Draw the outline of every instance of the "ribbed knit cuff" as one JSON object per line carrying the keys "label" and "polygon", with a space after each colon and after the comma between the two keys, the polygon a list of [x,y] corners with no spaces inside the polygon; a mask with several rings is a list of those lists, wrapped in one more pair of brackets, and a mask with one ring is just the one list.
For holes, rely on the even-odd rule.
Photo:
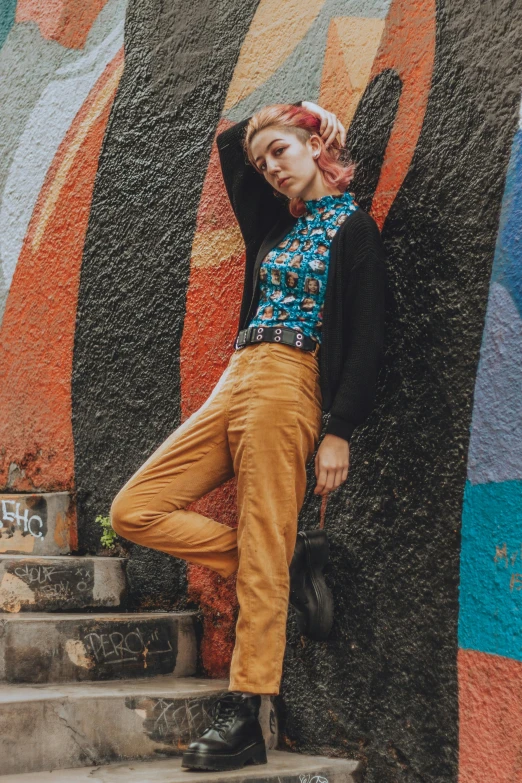
{"label": "ribbed knit cuff", "polygon": [[343,419],[331,414],[325,431],[326,434],[333,434],[346,440],[349,442],[356,425],[344,419]]}

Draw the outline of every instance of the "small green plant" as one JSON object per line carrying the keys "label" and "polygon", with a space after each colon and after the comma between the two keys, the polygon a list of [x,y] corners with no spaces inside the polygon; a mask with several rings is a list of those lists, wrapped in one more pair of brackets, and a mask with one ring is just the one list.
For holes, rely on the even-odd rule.
{"label": "small green plant", "polygon": [[102,533],[100,541],[102,546],[107,549],[113,548],[117,542],[118,537],[111,524],[110,518],[109,516],[97,515],[95,521],[102,529]]}

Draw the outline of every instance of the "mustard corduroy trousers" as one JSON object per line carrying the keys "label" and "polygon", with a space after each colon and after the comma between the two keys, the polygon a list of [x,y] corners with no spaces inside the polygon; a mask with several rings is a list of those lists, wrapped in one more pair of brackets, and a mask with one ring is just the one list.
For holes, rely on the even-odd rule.
{"label": "mustard corduroy trousers", "polygon": [[[289,567],[296,543],[298,515],[304,500],[306,485],[306,464],[316,449],[322,426],[322,409],[318,357],[296,347],[262,341],[236,350],[208,399],[166,439],[119,491],[111,504],[111,521],[116,532],[128,540],[210,568],[226,578],[237,570],[238,619],[228,689],[263,694],[279,694],[285,646],[289,591]],[[238,528],[232,528],[185,508],[235,475],[237,479]]]}

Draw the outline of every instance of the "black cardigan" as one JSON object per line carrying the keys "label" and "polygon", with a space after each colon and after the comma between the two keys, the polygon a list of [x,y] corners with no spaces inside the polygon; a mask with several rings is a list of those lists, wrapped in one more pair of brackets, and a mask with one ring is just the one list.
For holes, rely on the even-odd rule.
{"label": "black cardigan", "polygon": [[[372,217],[359,208],[344,221],[331,243],[323,315],[323,322],[319,362],[323,412],[331,412],[326,431],[349,441],[355,427],[364,421],[373,407],[377,380],[383,353],[385,286],[384,252],[378,228]],[[217,143],[225,186],[245,243],[246,251],[245,275],[238,330],[245,328],[255,313],[259,297],[258,273],[261,262],[267,253],[281,241],[297,220],[288,211],[287,201],[275,196],[272,187],[248,162],[241,143],[249,117],[219,134]]]}

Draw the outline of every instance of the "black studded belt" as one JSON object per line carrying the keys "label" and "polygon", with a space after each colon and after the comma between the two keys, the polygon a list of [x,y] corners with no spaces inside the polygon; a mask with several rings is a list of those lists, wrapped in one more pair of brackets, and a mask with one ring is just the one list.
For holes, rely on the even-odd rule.
{"label": "black studded belt", "polygon": [[241,348],[250,343],[255,343],[264,341],[282,343],[287,345],[294,346],[306,351],[314,351],[314,355],[319,352],[320,344],[300,331],[287,327],[277,327],[251,326],[240,331],[237,336],[235,346],[236,350]]}

